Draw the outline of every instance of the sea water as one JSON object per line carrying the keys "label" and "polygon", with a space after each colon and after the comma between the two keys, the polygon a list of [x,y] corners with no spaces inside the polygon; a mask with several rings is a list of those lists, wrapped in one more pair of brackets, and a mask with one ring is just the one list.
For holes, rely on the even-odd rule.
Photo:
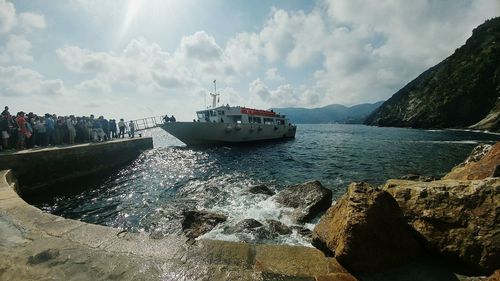
{"label": "sea water", "polygon": [[[438,177],[444,175],[454,166],[463,161],[478,143],[494,143],[500,140],[499,135],[463,131],[439,130],[421,130],[398,128],[382,128],[357,125],[323,124],[319,125],[298,125],[296,138],[288,141],[236,147],[189,148],[161,129],[155,129],[144,133],[153,137],[154,149],[142,153],[137,160],[113,173],[89,178],[72,183],[74,191],[42,197],[25,198],[31,203],[48,212],[68,218],[126,229],[164,235],[182,233],[181,224],[184,210],[203,210],[228,215],[228,220],[202,237],[206,238],[226,240],[310,245],[305,239],[295,231],[290,235],[280,236],[269,241],[258,241],[243,234],[227,234],[225,229],[248,217],[258,220],[273,219],[278,220],[289,226],[293,225],[285,210],[266,195],[249,193],[248,187],[263,183],[275,191],[279,191],[291,185],[311,180],[318,180],[333,192],[334,200],[338,199],[346,190],[349,183],[355,181],[364,181],[376,186],[383,184],[388,178],[398,178],[407,174],[418,174]],[[312,229],[316,220],[299,227]]]}

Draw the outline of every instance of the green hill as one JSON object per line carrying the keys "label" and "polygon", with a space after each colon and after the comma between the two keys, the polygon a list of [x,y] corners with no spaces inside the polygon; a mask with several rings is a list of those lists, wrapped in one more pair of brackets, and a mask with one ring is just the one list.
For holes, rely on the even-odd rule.
{"label": "green hill", "polygon": [[499,131],[500,89],[500,16],[487,21],[475,29],[471,37],[450,56],[440,63],[424,72],[397,92],[365,120],[367,125],[425,128],[472,128]]}
{"label": "green hill", "polygon": [[338,123],[361,124],[370,113],[380,106],[383,102],[372,103],[372,104],[368,103],[347,107],[343,105],[335,104],[330,105],[319,108],[307,109],[309,108],[274,108],[273,110],[276,112],[287,115],[293,123],[306,124],[329,123]]}

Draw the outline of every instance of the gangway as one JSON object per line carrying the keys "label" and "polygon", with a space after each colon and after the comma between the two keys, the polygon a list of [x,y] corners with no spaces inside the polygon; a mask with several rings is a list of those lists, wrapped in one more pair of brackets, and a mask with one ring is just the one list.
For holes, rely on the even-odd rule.
{"label": "gangway", "polygon": [[[164,116],[153,116],[155,117],[150,117],[134,120],[130,120],[134,123],[135,131],[141,131],[154,128],[159,127],[164,123]],[[128,127],[128,123],[126,123],[127,125]]]}

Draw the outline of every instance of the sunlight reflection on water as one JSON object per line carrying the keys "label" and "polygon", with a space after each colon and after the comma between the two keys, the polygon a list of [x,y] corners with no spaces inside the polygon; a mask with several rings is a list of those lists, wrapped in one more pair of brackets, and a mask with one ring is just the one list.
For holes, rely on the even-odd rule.
{"label": "sunlight reflection on water", "polygon": [[[396,178],[409,173],[441,176],[465,158],[474,146],[480,142],[492,142],[500,140],[500,136],[458,131],[429,131],[393,128],[379,128],[356,125],[327,125],[300,125],[295,140],[284,142],[238,147],[218,147],[202,149],[191,149],[160,129],[152,130],[144,134],[153,136],[155,149],[144,152],[134,163],[103,179],[93,179],[79,183],[82,187],[79,193],[39,199],[33,203],[45,210],[65,217],[137,231],[169,233],[180,233],[183,210],[202,209],[229,215],[228,221],[204,236],[209,238],[229,240],[240,240],[238,236],[224,234],[224,228],[246,218],[278,220],[286,224],[291,224],[280,207],[263,195],[248,193],[248,186],[263,183],[278,191],[289,185],[315,179],[319,180],[334,192],[334,200],[345,192],[347,184],[352,181],[367,181],[375,185],[382,184],[387,178]],[[288,236],[281,236],[267,242],[291,244],[308,244],[295,232]],[[314,227],[310,224],[305,227]]]}

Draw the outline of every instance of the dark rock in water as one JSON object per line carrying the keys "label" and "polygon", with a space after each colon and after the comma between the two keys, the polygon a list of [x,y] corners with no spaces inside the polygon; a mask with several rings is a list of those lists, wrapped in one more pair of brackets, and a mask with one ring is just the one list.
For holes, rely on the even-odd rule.
{"label": "dark rock in water", "polygon": [[263,224],[256,220],[251,218],[249,219],[245,219],[237,223],[231,230],[231,232],[241,232],[263,226]]}
{"label": "dark rock in water", "polygon": [[223,231],[229,234],[233,233],[241,240],[248,243],[253,243],[260,242],[277,238],[279,235],[283,235],[293,233],[287,226],[280,222],[275,220],[266,220],[266,225],[264,225],[258,221],[254,219],[244,219],[232,227],[228,227]]}
{"label": "dark rock in water", "polygon": [[292,234],[292,230],[287,226],[279,221],[270,219],[269,219],[265,221],[268,226],[270,232],[272,233],[276,233],[280,235]]}
{"label": "dark rock in water", "polygon": [[311,181],[308,182],[291,186],[279,192],[274,196],[274,200],[285,207],[293,208],[295,210],[290,215],[295,222],[306,222],[328,209],[331,205],[332,201],[332,191],[322,186],[319,181]]}
{"label": "dark rock in water", "polygon": [[500,209],[500,178],[487,178],[483,180],[443,180],[426,183],[400,180],[388,180],[383,189],[390,193],[397,201],[408,221],[420,235],[427,248],[446,257],[450,257],[452,261],[460,261],[462,265],[468,265],[470,269],[489,274],[500,267],[500,216],[498,216]]}
{"label": "dark rock in water", "polygon": [[275,238],[278,236],[276,233],[272,233],[266,226],[262,225],[262,226],[251,228],[246,229],[240,232],[235,233],[235,234],[240,240],[245,242],[248,243],[259,243],[266,240],[270,240]]}
{"label": "dark rock in water", "polygon": [[190,238],[195,238],[200,236],[208,232],[214,228],[218,224],[227,220],[226,216],[221,214],[217,214],[205,211],[186,211],[184,214],[184,219],[182,223],[182,229],[185,235]]}
{"label": "dark rock in water", "polygon": [[262,240],[267,240],[272,239],[277,237],[277,235],[276,234],[271,232],[267,227],[263,226],[262,226],[252,229],[251,228],[251,232],[259,241]]}
{"label": "dark rock in water", "polygon": [[266,185],[262,184],[261,185],[257,185],[249,187],[249,192],[255,194],[260,194],[269,195],[271,196],[275,194],[275,192],[270,189]]}
{"label": "dark rock in water", "polygon": [[351,183],[349,187],[347,193],[321,217],[313,232],[313,245],[326,253],[334,256],[345,267],[355,272],[362,273],[371,273],[383,271],[414,260],[420,256],[422,252],[420,246],[413,236],[411,229],[407,224],[397,203],[389,193],[376,189],[365,183]]}
{"label": "dark rock in water", "polygon": [[451,172],[446,175],[443,179],[466,180],[484,179],[488,177],[498,177],[500,161],[500,142],[498,142],[494,145],[487,145],[483,144],[479,145],[474,149],[469,157],[462,163],[453,168]]}
{"label": "dark rock in water", "polygon": [[28,264],[29,264],[33,265],[42,263],[53,259],[58,257],[60,254],[59,250],[55,249],[48,249],[28,258]]}
{"label": "dark rock in water", "polygon": [[416,181],[431,182],[429,181],[437,180],[438,178],[430,176],[426,176],[415,174],[408,174],[401,177],[400,178],[400,179]]}

